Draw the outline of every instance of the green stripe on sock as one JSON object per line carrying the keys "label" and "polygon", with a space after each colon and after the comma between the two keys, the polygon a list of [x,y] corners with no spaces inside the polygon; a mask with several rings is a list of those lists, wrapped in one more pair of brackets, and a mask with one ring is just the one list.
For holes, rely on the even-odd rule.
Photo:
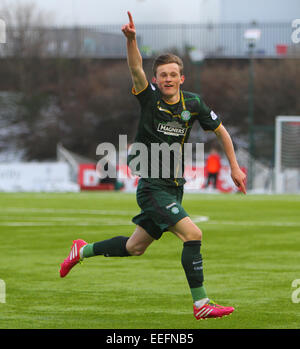
{"label": "green stripe on sock", "polygon": [[95,256],[93,246],[94,244],[92,243],[90,244],[88,244],[83,247],[83,256],[84,258],[88,258],[94,256]]}
{"label": "green stripe on sock", "polygon": [[203,298],[207,298],[208,297],[206,293],[205,287],[203,286],[195,288],[191,288],[191,292],[192,296],[194,302]]}

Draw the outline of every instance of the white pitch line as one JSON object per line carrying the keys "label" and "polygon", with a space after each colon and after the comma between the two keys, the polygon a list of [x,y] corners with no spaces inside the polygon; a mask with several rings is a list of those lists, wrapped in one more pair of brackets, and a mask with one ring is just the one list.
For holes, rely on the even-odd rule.
{"label": "white pitch line", "polygon": [[[0,218],[6,218],[0,224],[0,226],[53,226],[58,225],[63,226],[67,224],[62,222],[68,222],[68,225],[77,226],[111,225],[115,226],[120,225],[132,225],[131,221],[119,219],[100,217],[97,218],[93,217],[84,219],[80,217],[33,217],[31,216],[27,218],[31,220],[29,221],[11,222],[12,219],[18,219],[18,217],[6,215],[1,217],[1,213],[50,213],[73,214],[79,214],[113,216],[133,216],[139,211],[109,210],[73,209],[41,208],[27,208],[7,207],[1,209]],[[295,227],[300,226],[300,221],[298,222],[250,221],[225,221],[211,220],[206,216],[195,216],[191,215],[191,219],[196,223],[216,225],[252,226]],[[36,222],[44,220],[46,222]],[[34,222],[30,221],[34,219]]]}
{"label": "white pitch line", "polygon": [[103,222],[95,223],[85,222],[71,223],[51,222],[0,222],[0,226],[15,227],[21,227],[40,226],[68,226],[66,227],[75,226],[115,226],[126,225],[130,225],[134,224],[129,221],[120,222],[116,222],[112,221],[113,222]]}
{"label": "white pitch line", "polygon": [[292,226],[290,227],[296,226],[294,227],[300,226],[300,222],[277,222],[271,221],[273,222],[263,221],[216,221],[206,221],[208,222],[203,222],[208,224],[225,225],[229,225],[248,226],[275,226],[273,227],[279,226],[277,227]]}
{"label": "white pitch line", "polygon": [[[132,225],[132,222],[128,220],[116,219],[104,219],[106,218],[96,220],[94,219],[87,219],[83,220],[79,218],[77,219],[71,219],[59,217],[59,219],[51,219],[51,223],[48,218],[45,218],[46,222],[40,222],[24,221],[14,222],[6,221],[0,222],[0,226],[16,226],[14,227],[23,226],[101,226],[99,225],[106,226]],[[300,227],[300,222],[278,222],[256,221],[243,221],[239,222],[235,221],[211,221],[198,217],[198,220],[192,220],[195,222],[201,222],[205,224],[216,225],[223,225],[246,226],[261,226],[284,227]]]}
{"label": "white pitch line", "polygon": [[191,216],[191,220],[195,223],[202,222],[207,222],[209,219],[209,217],[205,216]]}
{"label": "white pitch line", "polygon": [[277,222],[271,221],[273,222],[265,221],[218,221],[210,220],[209,217],[205,216],[191,216],[192,221],[195,223],[205,223],[215,225],[229,225],[250,226],[297,226],[295,227],[300,226],[300,221],[298,222]]}
{"label": "white pitch line", "polygon": [[50,217],[46,216],[37,216],[39,217],[31,216],[26,217],[14,216],[0,216],[0,222],[2,221],[6,222],[7,221],[43,221],[48,222],[55,221],[70,222],[79,221],[98,222],[100,223],[107,220],[121,221],[125,220],[121,218],[114,219],[116,218],[100,217],[73,217],[53,216]]}
{"label": "white pitch line", "polygon": [[60,209],[44,208],[46,209],[40,208],[16,208],[10,207],[12,208],[1,208],[1,212],[7,212],[24,213],[28,212],[39,213],[62,213],[81,214],[102,215],[135,215],[138,210],[134,211],[116,210],[100,210],[78,209]]}

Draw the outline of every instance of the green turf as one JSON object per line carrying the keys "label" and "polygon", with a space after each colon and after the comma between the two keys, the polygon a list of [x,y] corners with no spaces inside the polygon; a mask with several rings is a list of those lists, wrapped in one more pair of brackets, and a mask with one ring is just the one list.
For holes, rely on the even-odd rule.
{"label": "green turf", "polygon": [[[165,233],[161,240],[152,244],[142,257],[107,258],[100,256],[85,260],[83,264],[76,266],[66,278],[59,278],[59,265],[68,253],[73,239],[82,238],[89,242],[98,241],[118,235],[130,235],[134,228],[130,218],[138,212],[134,194],[113,193],[48,194],[0,194],[0,278],[6,283],[6,303],[0,303],[0,329],[31,328],[38,329],[71,328],[98,329],[213,329],[284,329],[299,328],[300,318],[300,303],[292,303],[293,280],[300,279],[299,266],[300,232],[300,196],[208,195],[185,194],[184,206],[203,232],[202,252],[204,261],[205,283],[209,296],[218,303],[233,306],[237,309],[230,317],[196,321],[192,314],[192,300],[180,261],[182,244],[172,233]],[[201,222],[207,216],[207,221]]]}

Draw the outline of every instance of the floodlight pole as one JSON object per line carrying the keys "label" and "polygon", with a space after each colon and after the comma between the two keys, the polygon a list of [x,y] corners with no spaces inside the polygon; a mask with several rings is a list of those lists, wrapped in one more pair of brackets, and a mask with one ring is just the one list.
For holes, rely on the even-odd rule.
{"label": "floodlight pole", "polygon": [[249,154],[247,182],[248,189],[253,189],[253,167],[254,145],[254,90],[254,62],[253,53],[255,46],[255,42],[249,42],[249,72],[248,95],[248,134]]}
{"label": "floodlight pole", "polygon": [[196,91],[200,96],[202,92],[201,79],[201,73],[204,62],[205,61],[200,61],[202,62],[195,62],[194,64],[196,67],[197,72],[196,83]]}
{"label": "floodlight pole", "polygon": [[194,48],[190,48],[189,51],[189,56],[191,60],[192,63],[196,69],[196,75],[195,84],[195,88],[197,93],[201,94],[201,80],[200,82],[201,74],[201,70],[204,63],[205,57],[204,53]]}
{"label": "floodlight pole", "polygon": [[205,58],[205,54],[200,50],[195,48],[189,48],[189,57],[192,63],[196,70],[196,79],[194,78],[195,83],[194,84],[195,92],[201,95],[202,89],[201,82],[200,77],[201,79],[201,73],[202,67],[204,63]]}
{"label": "floodlight pole", "polygon": [[248,166],[247,185],[250,190],[253,189],[253,167],[254,145],[254,50],[257,40],[259,40],[261,33],[260,29],[256,28],[257,27],[252,27],[245,31],[244,36],[248,43],[249,53],[249,71],[248,94],[248,129],[249,155]]}

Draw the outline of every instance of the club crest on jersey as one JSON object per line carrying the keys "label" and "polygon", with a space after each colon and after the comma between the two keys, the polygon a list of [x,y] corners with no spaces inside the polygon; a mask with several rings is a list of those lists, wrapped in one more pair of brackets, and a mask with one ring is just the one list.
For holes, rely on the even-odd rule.
{"label": "club crest on jersey", "polygon": [[184,136],[186,132],[187,129],[184,127],[179,123],[175,121],[176,122],[172,121],[174,122],[160,123],[158,125],[157,131],[160,132],[164,133],[165,135],[178,136]]}
{"label": "club crest on jersey", "polygon": [[173,208],[172,206],[171,212],[174,214],[178,214],[179,212],[179,211],[178,207],[174,206]]}
{"label": "club crest on jersey", "polygon": [[184,121],[186,121],[190,120],[191,116],[191,113],[187,110],[183,110],[185,111],[182,111],[181,115],[181,119]]}
{"label": "club crest on jersey", "polygon": [[212,120],[216,120],[218,117],[212,110],[210,114],[210,115],[212,119]]}

